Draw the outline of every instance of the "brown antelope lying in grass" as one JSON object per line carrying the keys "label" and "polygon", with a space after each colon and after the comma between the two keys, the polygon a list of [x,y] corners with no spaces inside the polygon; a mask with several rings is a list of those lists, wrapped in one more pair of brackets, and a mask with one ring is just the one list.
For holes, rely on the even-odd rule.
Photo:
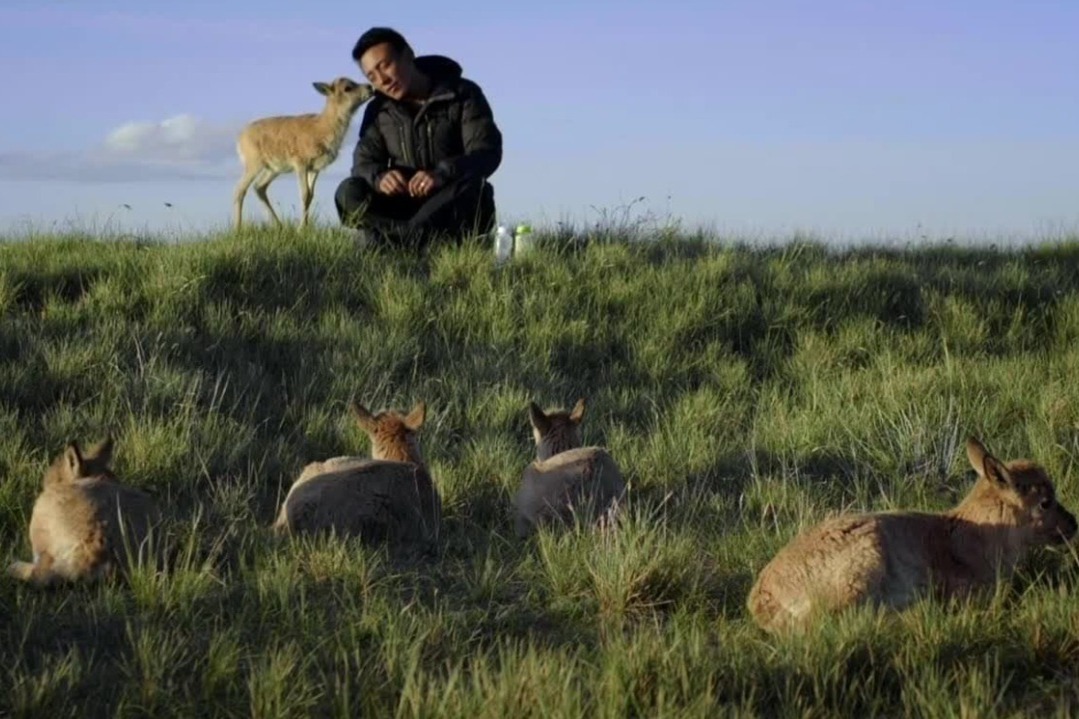
{"label": "brown antelope lying in grass", "polygon": [[1025,459],[1003,463],[991,455],[977,439],[967,441],[968,458],[979,477],[960,505],[944,513],[894,512],[840,516],[824,522],[794,538],[761,571],[748,596],[747,608],[758,625],[771,632],[805,629],[821,616],[857,605],[870,604],[900,611],[926,594],[941,599],[966,596],[993,586],[999,577],[1009,577],[1029,549],[1071,541],[1077,531],[1076,517],[1057,502],[1053,482],[1041,466]]}
{"label": "brown antelope lying in grass", "polygon": [[584,400],[580,399],[571,412],[559,411],[544,412],[532,401],[528,407],[536,448],[536,460],[524,469],[520,488],[515,498],[516,515],[515,530],[518,537],[526,537],[534,528],[556,521],[566,523],[575,518],[593,521],[612,521],[626,489],[617,464],[605,449],[600,447],[581,447],[582,441],[580,426],[585,410]]}
{"label": "brown antelope lying in grass", "polygon": [[54,461],[44,475],[42,490],[33,507],[29,530],[34,557],[33,563],[17,561],[8,566],[9,575],[39,586],[46,586],[65,581],[94,580],[110,577],[127,568],[129,556],[147,553],[145,543],[154,527],[160,523],[160,512],[149,495],[137,489],[120,484],[111,470],[113,442],[111,437],[86,453],[73,441]]}
{"label": "brown antelope lying in grass", "polygon": [[374,95],[372,85],[357,83],[346,77],[339,77],[331,83],[313,82],[316,90],[327,97],[322,112],[290,116],[275,116],[252,121],[242,130],[236,146],[244,169],[234,192],[234,223],[237,229],[241,228],[243,199],[253,181],[256,195],[265,206],[275,223],[282,224],[267,196],[268,185],[279,175],[293,170],[298,176],[303,213],[301,226],[307,226],[317,174],[336,159],[352,117],[360,106]]}
{"label": "brown antelope lying in grass", "polygon": [[386,541],[408,545],[425,545],[429,549],[437,543],[441,521],[441,499],[426,468],[419,446],[417,433],[425,419],[425,404],[421,401],[406,416],[390,409],[373,415],[361,405],[353,403],[350,408],[359,425],[370,438],[372,445],[372,458],[346,456],[308,464],[292,485],[283,503],[273,528],[278,534],[293,533],[297,534],[333,531],[342,536],[358,536],[368,541]]}

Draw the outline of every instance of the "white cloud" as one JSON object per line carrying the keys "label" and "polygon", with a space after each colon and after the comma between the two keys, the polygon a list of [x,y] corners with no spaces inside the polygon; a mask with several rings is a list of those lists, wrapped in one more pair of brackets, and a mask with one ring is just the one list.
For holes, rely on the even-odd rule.
{"label": "white cloud", "polygon": [[158,122],[136,121],[125,123],[111,131],[99,146],[81,152],[29,151],[0,151],[0,178],[20,180],[66,180],[82,182],[117,182],[153,180],[221,178],[236,175],[239,167],[235,144],[239,128],[210,123],[189,114],[181,114]]}
{"label": "white cloud", "polygon": [[134,158],[172,162],[216,162],[235,155],[236,131],[231,128],[214,126],[187,113],[156,122],[128,122],[114,130],[105,138],[104,149],[118,157]]}

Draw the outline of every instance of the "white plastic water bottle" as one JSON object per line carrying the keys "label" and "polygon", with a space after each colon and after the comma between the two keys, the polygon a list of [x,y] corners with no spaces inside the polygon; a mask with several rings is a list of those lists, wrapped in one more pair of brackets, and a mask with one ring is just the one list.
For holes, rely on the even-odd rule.
{"label": "white plastic water bottle", "polygon": [[514,242],[514,256],[526,254],[534,248],[534,237],[531,226],[526,224],[521,224],[516,227]]}
{"label": "white plastic water bottle", "polygon": [[494,248],[496,263],[502,264],[509,259],[513,250],[514,242],[514,238],[507,227],[503,225],[499,225],[496,230],[494,242]]}

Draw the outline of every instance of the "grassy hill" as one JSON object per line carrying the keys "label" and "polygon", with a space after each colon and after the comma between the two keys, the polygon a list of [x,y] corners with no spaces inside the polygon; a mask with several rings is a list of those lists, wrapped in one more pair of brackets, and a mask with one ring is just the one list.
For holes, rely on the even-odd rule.
{"label": "grassy hill", "polygon": [[[1036,458],[1055,476],[1063,504],[1079,510],[1079,243],[1009,251],[950,247],[835,251],[807,242],[759,249],[671,239],[552,247],[499,269],[486,249],[441,250],[423,258],[358,251],[337,233],[256,232],[195,243],[151,245],[61,237],[0,245],[0,548],[5,561],[31,555],[25,529],[44,468],[70,438],[90,442],[115,432],[117,473],[151,492],[174,513],[175,564],[162,576],[141,570],[124,584],[40,592],[0,581],[0,716],[641,716],[980,716],[1079,713],[1079,562],[1073,548],[1043,553],[991,598],[952,608],[925,603],[900,616],[846,615],[804,639],[772,640],[749,623],[743,603],[754,574],[797,529],[842,509],[947,508],[971,486],[962,440],[975,433],[999,456]],[[290,482],[307,461],[368,451],[367,439],[347,414],[351,397],[374,409],[429,404],[421,444],[446,505],[445,548],[438,560],[405,564],[354,541],[275,541],[266,531]],[[525,542],[512,537],[511,497],[532,449],[526,402],[567,406],[586,397],[585,440],[610,447],[631,485],[629,518],[619,533],[546,533]]]}

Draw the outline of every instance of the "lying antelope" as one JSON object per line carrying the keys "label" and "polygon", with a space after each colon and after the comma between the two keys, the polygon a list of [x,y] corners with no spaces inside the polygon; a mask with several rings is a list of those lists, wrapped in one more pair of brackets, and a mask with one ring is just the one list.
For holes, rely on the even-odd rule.
{"label": "lying antelope", "polygon": [[282,224],[267,196],[268,185],[279,175],[291,171],[298,175],[302,207],[302,227],[308,224],[310,207],[318,174],[336,159],[350,123],[357,109],[375,94],[370,84],[359,84],[346,77],[340,77],[330,83],[320,82],[313,83],[316,90],[327,98],[321,113],[261,118],[246,125],[239,135],[237,150],[243,166],[243,174],[234,191],[234,224],[238,230],[242,225],[242,210],[244,197],[250,185],[254,182],[256,195],[265,206],[274,222]]}
{"label": "lying antelope", "polygon": [[794,538],[761,570],[747,598],[747,608],[757,625],[771,632],[805,629],[821,616],[865,603],[899,611],[926,595],[942,599],[966,596],[993,586],[999,577],[1008,577],[1030,549],[1069,541],[1077,534],[1077,518],[1057,501],[1053,482],[1042,467],[1028,460],[998,461],[977,439],[969,438],[966,449],[969,461],[979,477],[961,504],[944,513],[894,512],[839,516],[826,521]]}
{"label": "lying antelope", "polygon": [[9,566],[9,575],[38,586],[48,586],[65,581],[94,580],[110,577],[126,569],[131,553],[140,554],[146,550],[145,543],[162,518],[156,504],[148,494],[119,483],[111,469],[113,442],[111,437],[86,453],[77,442],[71,442],[45,472],[42,489],[33,507],[29,530],[34,559],[32,563],[16,561]]}
{"label": "lying antelope", "polygon": [[584,400],[580,399],[569,413],[562,410],[545,412],[532,401],[529,405],[529,415],[536,447],[536,458],[523,472],[520,488],[515,498],[516,511],[515,532],[520,537],[526,537],[535,528],[554,521],[569,522],[575,517],[592,521],[613,519],[626,489],[618,465],[603,447],[583,447],[580,426],[585,410]]}
{"label": "lying antelope", "polygon": [[391,409],[374,415],[358,403],[351,404],[351,411],[360,427],[370,438],[372,445],[371,457],[345,456],[307,464],[291,487],[283,502],[273,529],[277,534],[299,534],[333,531],[342,536],[358,536],[366,540],[430,546],[437,542],[441,521],[441,500],[429,474],[420,451],[417,433],[425,421],[426,405],[421,401],[405,416]]}

